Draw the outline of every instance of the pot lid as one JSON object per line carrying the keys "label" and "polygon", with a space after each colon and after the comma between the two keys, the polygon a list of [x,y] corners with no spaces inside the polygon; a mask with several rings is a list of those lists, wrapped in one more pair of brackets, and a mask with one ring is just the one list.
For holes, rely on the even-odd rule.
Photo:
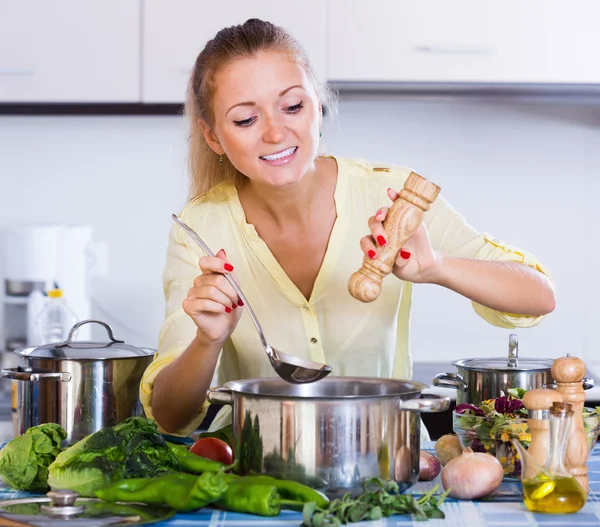
{"label": "pot lid", "polygon": [[516,334],[509,335],[508,357],[480,358],[472,358],[453,361],[452,364],[456,366],[460,366],[468,370],[489,371],[527,371],[550,370],[554,361],[546,358],[523,359],[518,357],[518,339]]}
{"label": "pot lid", "polygon": [[49,491],[46,496],[38,496],[0,501],[0,516],[23,524],[63,527],[67,525],[74,527],[94,527],[148,524],[166,520],[172,517],[176,513],[172,509],[138,503],[107,503],[95,498],[81,498],[76,492],[68,490]]}
{"label": "pot lid", "polygon": [[[73,326],[66,341],[58,343],[47,344],[42,346],[25,348],[15,351],[18,355],[26,357],[61,360],[69,359],[78,360],[104,360],[148,357],[154,355],[155,350],[128,345],[124,341],[115,339],[111,327],[106,323],[96,320],[84,320]],[[106,328],[110,340],[105,342],[72,341],[75,332],[82,326],[89,323],[97,323]]]}

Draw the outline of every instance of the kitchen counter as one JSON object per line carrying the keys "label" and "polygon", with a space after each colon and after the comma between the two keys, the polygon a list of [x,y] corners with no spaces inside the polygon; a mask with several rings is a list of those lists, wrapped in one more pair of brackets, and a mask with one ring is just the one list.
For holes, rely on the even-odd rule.
{"label": "kitchen counter", "polygon": [[[588,502],[582,510],[573,515],[556,515],[534,514],[527,510],[521,500],[521,486],[519,482],[503,482],[501,486],[491,498],[479,501],[447,499],[441,507],[447,517],[443,520],[430,520],[426,522],[413,521],[409,516],[395,516],[377,521],[356,523],[356,527],[396,527],[401,526],[428,527],[489,527],[516,526],[531,527],[558,526],[581,527],[595,525],[600,525],[600,446],[594,452],[588,462],[588,470],[590,477],[590,490]],[[227,512],[209,508],[192,513],[178,514],[166,521],[153,524],[157,527],[181,527],[186,526],[209,527],[299,527],[302,523],[302,516],[300,512],[284,511],[279,517],[271,518]],[[420,482],[407,492],[416,495],[422,495],[440,482],[439,476],[433,482]],[[0,499],[13,499],[30,495],[29,493],[0,488]],[[433,449],[433,443],[428,443],[424,448]]]}

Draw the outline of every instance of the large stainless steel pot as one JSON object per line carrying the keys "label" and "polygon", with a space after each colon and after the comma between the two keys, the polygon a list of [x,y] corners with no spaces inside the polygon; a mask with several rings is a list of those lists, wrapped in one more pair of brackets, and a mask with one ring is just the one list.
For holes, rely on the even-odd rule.
{"label": "large stainless steel pot", "polygon": [[[511,333],[509,340],[508,357],[482,358],[469,358],[457,360],[450,363],[458,368],[456,373],[441,373],[435,376],[432,382],[435,387],[453,388],[457,390],[456,404],[467,403],[478,404],[485,400],[499,397],[509,389],[520,388],[527,390],[554,386],[554,381],[551,374],[551,370],[554,359],[543,358],[525,359],[518,357],[518,342],[517,335]],[[594,380],[587,377],[584,381],[584,389],[591,389],[594,385]]]}
{"label": "large stainless steel pot", "polygon": [[366,479],[378,476],[387,480],[395,480],[403,490],[417,481],[419,470],[420,436],[420,413],[445,411],[449,408],[450,398],[420,395],[427,385],[411,381],[375,378],[345,377],[328,377],[316,383],[295,386],[277,378],[241,380],[227,383],[222,387],[208,390],[209,402],[232,405],[234,445],[234,454],[242,474],[254,471],[301,482],[323,491],[332,498],[347,492],[354,494],[362,493],[362,484]]}
{"label": "large stainless steel pot", "polygon": [[[18,349],[13,352],[19,355],[19,367],[1,370],[0,376],[19,381],[17,390],[18,410],[18,430],[21,435],[29,428],[44,423],[53,422],[61,425],[67,433],[66,443],[71,444],[102,428],[113,426],[130,416],[140,414],[139,395],[139,385],[144,371],[152,360],[155,350],[135,347],[114,338],[112,330],[106,323],[95,320],[86,320],[76,324],[71,330],[66,342]],[[107,329],[110,342],[71,341],[78,327],[89,323],[99,323]]]}

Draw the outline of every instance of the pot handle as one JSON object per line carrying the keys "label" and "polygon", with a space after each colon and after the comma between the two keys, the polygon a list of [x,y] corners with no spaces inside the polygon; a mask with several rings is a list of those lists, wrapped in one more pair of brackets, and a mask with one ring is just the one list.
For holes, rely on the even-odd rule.
{"label": "pot handle", "polygon": [[440,396],[432,394],[421,394],[420,399],[400,400],[400,410],[404,410],[422,413],[444,412],[450,408],[450,397],[446,396]]}
{"label": "pot handle", "polygon": [[457,389],[455,390],[465,392],[468,390],[468,384],[464,380],[461,375],[454,373],[440,373],[433,378],[432,384],[437,387]]}
{"label": "pot handle", "polygon": [[[593,388],[595,385],[594,379],[592,378],[587,377],[583,379],[582,378],[583,388],[584,390],[588,390]],[[550,389],[557,389],[557,385],[556,382],[552,382],[554,383],[543,384],[543,388]]]}
{"label": "pot handle", "polygon": [[41,380],[53,380],[67,382],[71,380],[71,374],[67,372],[55,372],[51,373],[26,371],[20,368],[9,368],[0,370],[0,377],[21,381],[37,382]]}
{"label": "pot handle", "polygon": [[207,397],[208,401],[212,404],[218,404],[233,405],[233,397],[232,392],[228,388],[222,387],[218,387],[216,388],[210,388],[207,392]]}
{"label": "pot handle", "polygon": [[84,320],[77,323],[71,328],[68,336],[66,341],[55,344],[55,347],[58,348],[68,346],[71,342],[74,335],[77,330],[82,326],[89,323],[96,323],[102,325],[107,330],[110,340],[114,343],[123,343],[126,341],[115,339],[113,333],[112,329],[109,325],[104,322],[98,320],[88,319],[89,320]]}

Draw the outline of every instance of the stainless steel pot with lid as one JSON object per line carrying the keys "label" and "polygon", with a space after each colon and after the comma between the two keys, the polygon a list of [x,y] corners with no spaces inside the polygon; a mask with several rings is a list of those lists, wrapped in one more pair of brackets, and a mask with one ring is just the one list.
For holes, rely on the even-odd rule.
{"label": "stainless steel pot with lid", "polygon": [[[554,381],[551,374],[551,370],[554,359],[544,358],[523,359],[518,356],[518,339],[516,334],[509,334],[508,356],[489,358],[469,358],[457,360],[450,363],[458,368],[456,373],[440,373],[433,379],[432,384],[437,387],[457,389],[457,404],[465,403],[478,404],[485,400],[507,395],[507,389],[521,388],[527,390],[554,386]],[[584,389],[591,389],[594,385],[594,380],[587,377],[584,381]]]}
{"label": "stainless steel pot with lid", "polygon": [[[110,325],[97,320],[84,320],[74,325],[66,341],[37,347],[20,348],[13,352],[19,356],[19,367],[0,370],[0,376],[19,381],[17,389],[19,433],[24,433],[28,428],[44,423],[52,422],[60,424],[67,433],[66,443],[71,444],[100,429],[116,425],[128,417],[140,414],[139,395],[139,386],[143,373],[152,360],[155,349],[134,347],[114,338]],[[108,331],[109,342],[72,341],[77,329],[88,323],[100,324]]]}
{"label": "stainless steel pot with lid", "polygon": [[208,390],[209,402],[231,405],[235,456],[240,473],[257,472],[300,482],[321,490],[331,497],[338,497],[347,492],[357,494],[362,492],[362,483],[367,479],[378,476],[387,480],[395,480],[403,490],[417,482],[419,470],[421,412],[439,412],[449,409],[450,398],[421,394],[428,385],[417,382],[403,380],[361,377],[328,377],[312,384],[294,385],[277,378],[251,379],[230,382],[221,387]]}

